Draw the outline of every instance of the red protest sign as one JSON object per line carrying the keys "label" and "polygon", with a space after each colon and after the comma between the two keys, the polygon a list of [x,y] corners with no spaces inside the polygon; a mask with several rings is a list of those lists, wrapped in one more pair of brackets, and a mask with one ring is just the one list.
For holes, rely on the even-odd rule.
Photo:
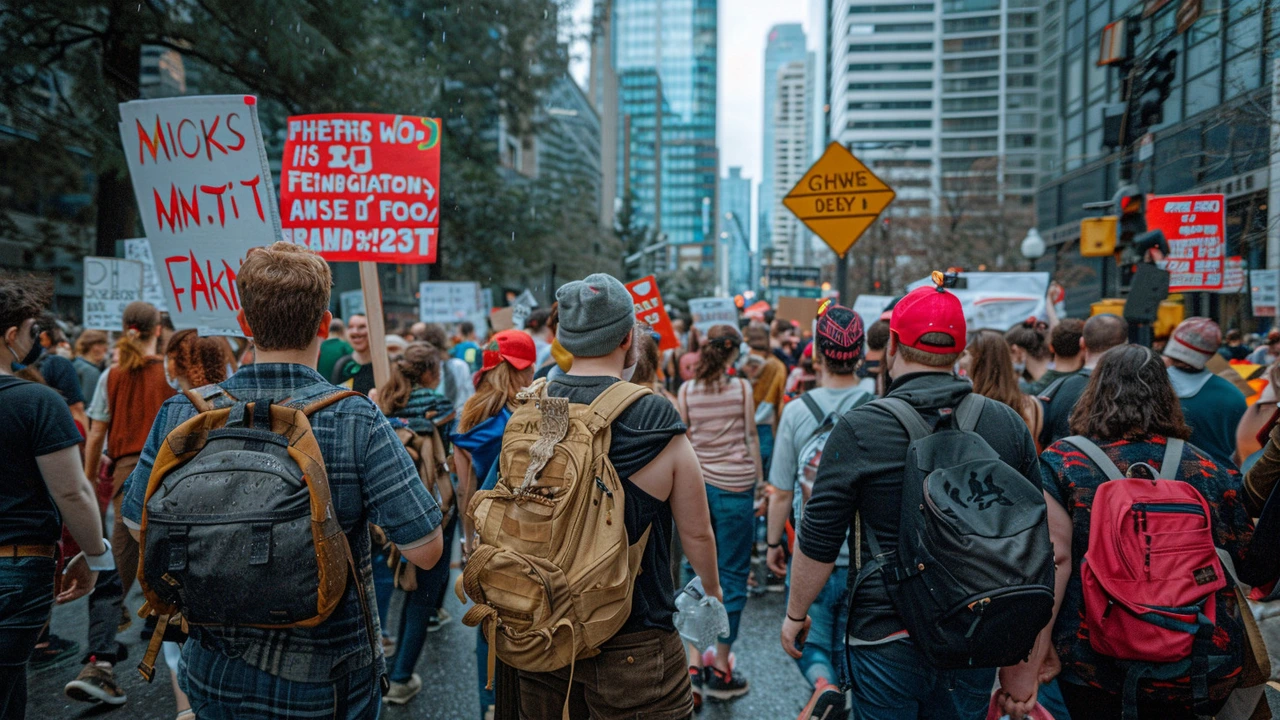
{"label": "red protest sign", "polygon": [[1225,270],[1225,197],[1221,194],[1201,195],[1152,196],[1148,198],[1146,213],[1148,230],[1162,230],[1170,248],[1169,258],[1162,264],[1170,273],[1170,293],[1217,290],[1223,289]]}
{"label": "red protest sign", "polygon": [[670,319],[666,311],[655,277],[651,275],[626,285],[633,298],[637,320],[646,323],[660,335],[659,349],[664,351],[678,347],[679,343]]}
{"label": "red protest sign", "polygon": [[339,113],[290,117],[281,171],[281,216],[284,238],[320,253],[327,261],[366,261],[400,264],[435,263],[438,237],[441,120],[433,118],[377,114]]}

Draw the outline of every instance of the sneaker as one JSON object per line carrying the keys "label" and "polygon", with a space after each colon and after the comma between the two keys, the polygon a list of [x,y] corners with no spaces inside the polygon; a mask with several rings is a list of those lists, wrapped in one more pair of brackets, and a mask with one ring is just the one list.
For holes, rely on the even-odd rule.
{"label": "sneaker", "polygon": [[397,641],[385,635],[381,637],[381,642],[383,653],[385,658],[389,659],[395,656],[397,652]]}
{"label": "sneaker", "polygon": [[422,689],[422,681],[419,675],[414,673],[407,682],[401,683],[392,681],[386,694],[383,698],[384,702],[400,705],[408,704]]}
{"label": "sneaker", "polygon": [[845,697],[838,688],[823,679],[819,679],[816,684],[814,692],[809,701],[799,716],[799,720],[836,720],[845,716]]}
{"label": "sneaker", "polygon": [[78,654],[80,646],[77,642],[65,639],[49,633],[46,642],[35,648],[30,660],[30,668],[36,670],[60,666],[72,660]]}
{"label": "sneaker", "polygon": [[690,678],[692,689],[694,709],[695,713],[700,713],[703,705],[703,680],[704,674],[703,669],[695,666],[689,666],[688,670]]}
{"label": "sneaker", "polygon": [[704,682],[703,692],[708,697],[720,700],[729,700],[746,694],[749,690],[749,684],[746,678],[740,674],[732,671],[725,673],[714,667],[709,667]]}
{"label": "sneaker", "polygon": [[67,697],[77,701],[93,703],[104,703],[117,706],[124,704],[128,698],[116,682],[111,663],[97,661],[95,657],[90,657],[89,663],[85,666],[75,679],[66,685],[64,691]]}
{"label": "sneaker", "polygon": [[445,625],[452,621],[452,617],[445,609],[441,608],[436,613],[429,621],[428,625],[427,632],[432,633],[439,631]]}
{"label": "sneaker", "polygon": [[117,628],[117,633],[123,633],[132,625],[132,617],[127,606],[122,604],[121,613]]}

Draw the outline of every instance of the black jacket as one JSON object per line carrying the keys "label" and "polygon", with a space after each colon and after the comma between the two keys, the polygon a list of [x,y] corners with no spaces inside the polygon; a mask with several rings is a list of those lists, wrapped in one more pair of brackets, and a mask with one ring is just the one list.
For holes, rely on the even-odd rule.
{"label": "black jacket", "polygon": [[[806,505],[798,541],[805,555],[821,562],[835,562],[841,545],[849,536],[851,556],[858,557],[859,548],[852,547],[855,513],[861,513],[863,526],[874,529],[885,553],[896,549],[903,476],[909,442],[908,433],[890,413],[873,402],[851,410],[837,423],[826,444],[811,498]],[[1034,441],[1024,421],[1013,409],[988,400],[975,429],[1008,464],[1040,488],[1041,476]],[[892,383],[887,396],[901,398],[911,404],[932,427],[937,425],[943,409],[954,409],[973,389],[968,382],[948,373],[920,373],[903,376]],[[879,577],[872,577],[863,584],[851,604],[850,635],[859,642],[875,642],[905,630]],[[860,557],[870,557],[864,531]]]}

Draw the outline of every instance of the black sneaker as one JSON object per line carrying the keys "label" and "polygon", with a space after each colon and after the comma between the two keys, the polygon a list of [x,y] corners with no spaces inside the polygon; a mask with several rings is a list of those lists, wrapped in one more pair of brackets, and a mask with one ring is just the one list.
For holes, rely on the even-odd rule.
{"label": "black sneaker", "polygon": [[822,679],[819,679],[810,700],[799,716],[799,720],[842,720],[846,717],[845,710],[845,696],[838,688]]}
{"label": "black sneaker", "polygon": [[688,670],[692,689],[694,708],[695,713],[700,713],[702,709],[704,689],[704,669],[694,666],[689,666]]}
{"label": "black sneaker", "polygon": [[37,670],[61,666],[73,660],[79,654],[80,646],[77,642],[65,639],[49,633],[45,642],[35,648],[30,660],[30,669]]}
{"label": "black sneaker", "polygon": [[719,700],[729,700],[746,694],[749,690],[749,684],[746,678],[739,673],[724,673],[715,667],[709,667],[703,683],[703,691],[705,696]]}

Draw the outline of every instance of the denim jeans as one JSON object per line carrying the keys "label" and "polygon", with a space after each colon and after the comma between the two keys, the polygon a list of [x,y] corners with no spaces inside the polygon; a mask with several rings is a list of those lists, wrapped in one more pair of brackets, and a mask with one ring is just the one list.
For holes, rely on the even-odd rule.
{"label": "denim jeans", "polygon": [[377,720],[381,708],[381,692],[376,663],[345,673],[329,682],[311,683],[289,681],[255,668],[240,660],[203,647],[199,642],[189,641],[184,644],[179,672],[179,684],[190,700],[192,709],[201,720],[264,720],[278,718],[302,718],[352,720]]}
{"label": "denim jeans", "polygon": [[405,594],[405,601],[401,613],[396,655],[390,675],[391,682],[406,683],[411,677],[425,643],[430,620],[436,615],[437,603],[448,580],[450,562],[448,549],[451,548],[456,521],[450,521],[443,530],[442,538],[446,551],[433,569],[418,572],[418,588]]}
{"label": "denim jeans", "polygon": [[0,559],[0,718],[20,720],[25,716],[27,696],[26,665],[41,632],[49,620],[53,603],[55,562],[53,558],[33,557]]}
{"label": "denim jeans", "polygon": [[847,620],[847,595],[848,567],[836,567],[809,610],[811,625],[800,659],[796,660],[796,664],[811,686],[815,686],[818,679],[823,679],[832,684],[839,684],[839,679],[846,674],[838,670],[844,659],[844,649]]}
{"label": "denim jeans", "polygon": [[751,551],[754,538],[754,512],[753,493],[749,491],[738,492],[722,490],[707,483],[706,489],[710,514],[716,542],[719,576],[725,607],[729,617],[730,630],[728,636],[719,638],[721,642],[731,645],[736,640],[740,620],[747,598],[747,581],[750,570]]}
{"label": "denim jeans", "polygon": [[911,639],[875,645],[850,647],[848,651],[855,716],[861,720],[972,720],[985,717],[996,676],[996,668],[953,671],[942,671],[932,668]]}
{"label": "denim jeans", "polygon": [[757,428],[763,472],[765,478],[769,477],[770,468],[775,439],[772,424],[758,424]]}
{"label": "denim jeans", "polygon": [[372,571],[376,605],[380,627],[384,636],[390,637],[388,618],[391,600],[395,590],[394,581],[394,574],[387,564],[388,556],[387,552],[380,548],[375,548],[372,557]]}

